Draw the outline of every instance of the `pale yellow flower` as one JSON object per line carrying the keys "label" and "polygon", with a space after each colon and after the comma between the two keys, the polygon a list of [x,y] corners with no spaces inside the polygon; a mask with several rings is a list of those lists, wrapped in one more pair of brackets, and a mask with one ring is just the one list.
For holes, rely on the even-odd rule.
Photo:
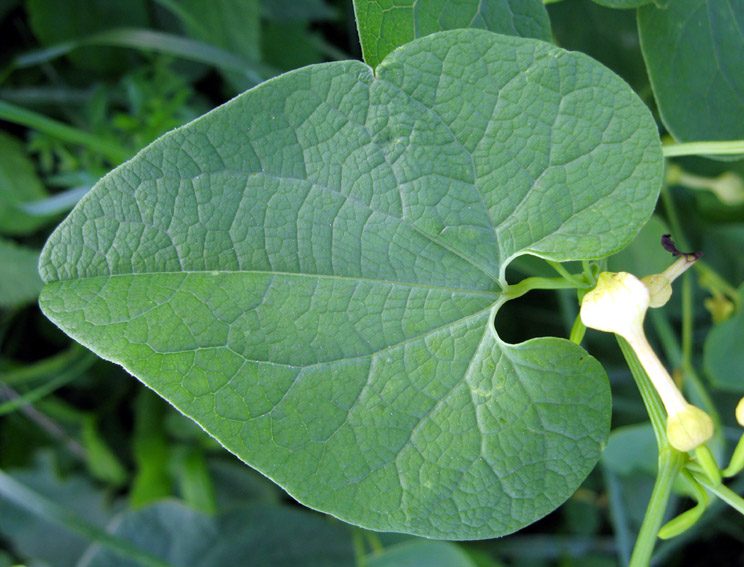
{"label": "pale yellow flower", "polygon": [[713,422],[705,412],[688,403],[647,341],[643,328],[645,314],[651,303],[651,293],[646,285],[632,274],[625,272],[614,273],[604,272],[599,275],[596,287],[586,294],[582,302],[580,314],[582,321],[587,327],[620,335],[629,343],[656,389],[667,412],[667,435],[671,445],[681,451],[689,451],[708,440],[713,435]]}

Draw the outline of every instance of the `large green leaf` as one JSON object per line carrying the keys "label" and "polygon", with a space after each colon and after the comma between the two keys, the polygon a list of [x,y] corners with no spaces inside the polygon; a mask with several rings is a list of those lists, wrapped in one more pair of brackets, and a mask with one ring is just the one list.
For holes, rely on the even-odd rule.
{"label": "large green leaf", "polygon": [[440,31],[468,28],[477,28],[510,35],[540,39],[550,41],[550,23],[542,0],[354,0],[354,7],[360,40],[365,61],[374,68],[393,50],[415,39]]}
{"label": "large green leaf", "polygon": [[744,121],[739,118],[744,115],[744,73],[741,68],[744,57],[744,0],[674,0],[662,8],[650,4],[638,9],[639,27],[643,52],[662,119],[670,132],[679,141],[744,139]]}
{"label": "large green leaf", "polygon": [[491,537],[518,529],[553,509],[571,494],[597,461],[609,426],[610,403],[606,376],[598,363],[569,340],[546,338],[508,346],[497,337],[492,320],[503,301],[504,270],[511,259],[525,252],[556,260],[602,257],[626,245],[652,213],[661,178],[662,156],[653,118],[624,82],[590,58],[538,41],[462,29],[430,36],[405,45],[375,70],[359,62],[328,63],[294,71],[267,82],[179,130],[171,132],[103,179],[53,234],[42,253],[42,309],[67,333],[105,358],[119,363],[196,421],[236,455],[280,484],[301,502],[368,528],[455,539]]}
{"label": "large green leaf", "polygon": [[[163,502],[154,506],[126,514],[113,527],[114,533],[176,567],[209,567],[233,565],[263,567],[348,567],[354,564],[351,535],[346,527],[299,510],[274,506],[239,506],[217,516],[206,515],[174,502]],[[141,563],[123,557],[97,545],[88,550],[77,567],[139,567]]]}

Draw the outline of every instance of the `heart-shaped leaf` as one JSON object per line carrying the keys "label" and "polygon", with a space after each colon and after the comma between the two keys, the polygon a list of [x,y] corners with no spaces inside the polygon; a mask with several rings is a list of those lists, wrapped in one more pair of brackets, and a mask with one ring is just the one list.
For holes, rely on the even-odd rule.
{"label": "heart-shaped leaf", "polygon": [[103,179],[53,234],[42,253],[42,309],[70,335],[105,358],[121,364],[203,427],[227,448],[306,504],[368,528],[454,539],[495,537],[529,524],[567,499],[597,461],[609,428],[610,400],[606,376],[598,363],[569,340],[546,338],[508,346],[497,337],[492,320],[505,299],[505,268],[511,259],[526,252],[555,260],[603,257],[627,244],[652,213],[663,171],[660,144],[651,114],[623,81],[592,59],[535,41],[470,29],[433,34],[398,49],[375,70],[357,61],[323,64],[291,72],[263,84],[183,128],[169,133]]}

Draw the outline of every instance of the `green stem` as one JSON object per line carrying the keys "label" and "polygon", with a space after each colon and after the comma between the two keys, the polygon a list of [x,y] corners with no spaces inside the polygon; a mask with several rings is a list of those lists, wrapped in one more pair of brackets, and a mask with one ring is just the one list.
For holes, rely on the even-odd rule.
{"label": "green stem", "polygon": [[2,372],[0,375],[4,384],[8,386],[16,386],[23,383],[29,382],[55,374],[63,371],[69,367],[86,352],[77,343],[73,343],[69,349],[34,363],[14,369]]}
{"label": "green stem", "polygon": [[274,68],[256,60],[249,60],[207,43],[164,32],[139,28],[117,28],[104,31],[87,36],[73,39],[16,56],[12,64],[16,69],[32,66],[55,59],[82,47],[91,46],[110,46],[146,50],[151,50],[217,67],[224,71],[234,72],[243,76],[255,84],[262,82],[266,78],[278,74]]}
{"label": "green stem", "polygon": [[666,144],[662,146],[662,150],[665,157],[689,156],[694,155],[744,155],[744,140],[737,140],[733,141],[705,141],[685,143],[676,143]]}
{"label": "green stem", "polygon": [[383,552],[384,548],[377,533],[368,531],[364,533],[366,533],[368,542],[373,554],[378,554]]}
{"label": "green stem", "polygon": [[709,480],[706,475],[693,472],[694,478],[701,484],[741,514],[744,515],[744,499],[733,491],[723,484],[716,485]]}
{"label": "green stem", "polygon": [[661,191],[661,197],[669,224],[673,234],[673,236],[677,243],[679,248],[686,250],[688,249],[688,244],[683,232],[671,192],[668,186],[664,185]]}
{"label": "green stem", "polygon": [[682,346],[681,361],[683,369],[692,368],[693,331],[694,323],[692,288],[690,273],[685,273],[682,278],[682,341]]}
{"label": "green stem", "polygon": [[584,337],[586,331],[586,327],[581,319],[580,315],[575,318],[573,326],[571,330],[569,340],[575,344],[580,345]]}
{"label": "green stem", "polygon": [[66,373],[60,375],[44,384],[21,395],[19,395],[3,386],[0,392],[6,396],[12,397],[9,401],[4,402],[0,404],[0,416],[11,413],[22,407],[33,403],[55,391],[74,379],[77,376]]}
{"label": "green stem", "polygon": [[0,100],[0,119],[31,128],[67,142],[84,146],[103,155],[113,163],[118,164],[127,160],[132,156],[132,152],[110,140],[83,131],[34,112]]}
{"label": "green stem", "polygon": [[[683,547],[690,544],[692,539],[707,527],[720,525],[723,520],[721,517],[728,508],[720,499],[716,498],[711,501],[705,513],[696,524],[696,530],[689,530],[670,540],[665,541],[659,545],[653,557],[657,565],[671,565],[670,559],[673,554],[677,554]],[[744,478],[731,484],[731,489],[735,492],[741,491],[744,487]]]}
{"label": "green stem", "polygon": [[701,445],[695,448],[695,458],[696,462],[705,473],[713,484],[720,484],[721,480],[721,472],[715,459],[715,458],[707,445]]}
{"label": "green stem", "polygon": [[14,504],[30,513],[78,534],[103,546],[120,556],[128,558],[145,567],[172,567],[172,565],[153,555],[139,548],[124,538],[113,535],[98,527],[72,512],[42,497],[0,470],[0,495]]}
{"label": "green stem", "polygon": [[366,567],[367,561],[366,552],[364,542],[364,532],[360,528],[352,527],[352,541],[356,563],[356,567]]}
{"label": "green stem", "polygon": [[504,292],[505,299],[514,299],[520,297],[530,291],[537,289],[572,289],[577,287],[576,284],[563,278],[528,277],[516,284],[507,286]]}
{"label": "green stem", "polygon": [[660,539],[669,539],[680,535],[695,525],[707,508],[709,501],[707,494],[700,484],[698,483],[689,471],[683,469],[680,474],[686,478],[693,492],[693,496],[696,501],[696,506],[683,512],[665,524],[660,530],[658,535]]}
{"label": "green stem", "polygon": [[571,287],[587,287],[586,283],[579,279],[577,276],[570,274],[562,264],[548,260],[546,262],[565,279],[573,284]]}
{"label": "green stem", "polygon": [[662,524],[674,481],[682,469],[686,458],[683,453],[668,447],[660,450],[658,473],[654,486],[652,494],[631,558],[629,567],[648,567],[656,542],[657,536]]}
{"label": "green stem", "polygon": [[62,371],[54,378],[34,389],[16,396],[14,391],[3,384],[1,391],[13,397],[7,402],[0,404],[0,416],[10,413],[26,405],[31,404],[43,398],[78,377],[94,363],[98,359],[91,353],[86,351],[82,357],[78,360],[74,360],[72,364],[66,369]]}
{"label": "green stem", "polygon": [[587,261],[582,261],[582,267],[584,276],[586,279],[586,281],[593,285],[596,283],[596,275],[592,271],[590,263]]}

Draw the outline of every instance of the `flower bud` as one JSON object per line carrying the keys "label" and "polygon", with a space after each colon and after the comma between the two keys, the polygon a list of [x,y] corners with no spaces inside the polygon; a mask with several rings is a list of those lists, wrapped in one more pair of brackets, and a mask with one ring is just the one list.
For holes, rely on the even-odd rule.
{"label": "flower bud", "polygon": [[736,420],[740,425],[744,426],[744,396],[738,403],[735,412]]}
{"label": "flower bud", "polygon": [[707,413],[691,404],[687,404],[675,413],[668,416],[666,428],[669,442],[675,449],[685,452],[690,451],[701,445],[713,436],[713,422]]}
{"label": "flower bud", "polygon": [[650,296],[650,307],[657,308],[666,304],[670,298],[672,293],[671,283],[667,277],[663,274],[654,274],[641,278],[641,282],[648,288]]}
{"label": "flower bud", "polygon": [[705,307],[710,313],[714,324],[718,324],[728,320],[735,311],[735,304],[719,292],[717,293],[713,292],[713,297],[705,299],[703,303]]}

